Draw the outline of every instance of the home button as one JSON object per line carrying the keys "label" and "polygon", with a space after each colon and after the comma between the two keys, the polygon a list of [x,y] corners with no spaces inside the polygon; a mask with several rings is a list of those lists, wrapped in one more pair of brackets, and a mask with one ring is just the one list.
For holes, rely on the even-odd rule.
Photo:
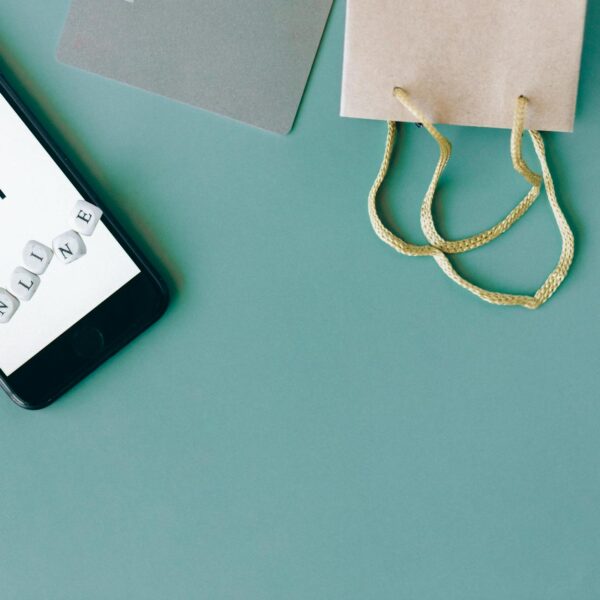
{"label": "home button", "polygon": [[92,358],[101,352],[104,347],[104,338],[100,330],[90,326],[84,326],[76,331],[71,338],[72,347],[77,355],[83,358]]}

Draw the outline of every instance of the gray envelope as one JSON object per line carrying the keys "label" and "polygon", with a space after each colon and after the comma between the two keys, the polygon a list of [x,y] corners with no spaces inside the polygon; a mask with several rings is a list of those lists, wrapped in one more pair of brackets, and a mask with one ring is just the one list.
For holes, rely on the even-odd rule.
{"label": "gray envelope", "polygon": [[333,0],[73,0],[57,54],[60,61],[278,133],[288,133],[292,127]]}

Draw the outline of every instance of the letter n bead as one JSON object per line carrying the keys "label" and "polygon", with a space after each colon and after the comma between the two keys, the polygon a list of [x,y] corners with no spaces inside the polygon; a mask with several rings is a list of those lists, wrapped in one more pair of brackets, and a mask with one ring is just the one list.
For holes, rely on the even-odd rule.
{"label": "letter n bead", "polygon": [[20,305],[19,300],[5,289],[0,287],[0,324],[8,323],[12,318]]}
{"label": "letter n bead", "polygon": [[92,204],[83,200],[79,200],[72,211],[71,216],[71,223],[74,230],[85,236],[91,236],[102,216],[102,210],[95,205]]}
{"label": "letter n bead", "polygon": [[70,230],[56,237],[52,242],[53,250],[57,260],[63,264],[69,264],[77,260],[86,254],[86,247],[84,241],[78,233],[72,230]]}

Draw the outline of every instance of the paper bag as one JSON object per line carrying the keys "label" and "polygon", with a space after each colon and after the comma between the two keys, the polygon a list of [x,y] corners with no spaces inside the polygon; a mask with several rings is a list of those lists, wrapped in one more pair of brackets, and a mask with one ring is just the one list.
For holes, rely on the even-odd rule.
{"label": "paper bag", "polygon": [[341,116],[386,120],[411,121],[416,120],[393,96],[394,86],[406,89],[435,123],[511,128],[515,99],[524,94],[530,100],[527,128],[554,131],[573,131],[586,5],[586,0],[348,0]]}

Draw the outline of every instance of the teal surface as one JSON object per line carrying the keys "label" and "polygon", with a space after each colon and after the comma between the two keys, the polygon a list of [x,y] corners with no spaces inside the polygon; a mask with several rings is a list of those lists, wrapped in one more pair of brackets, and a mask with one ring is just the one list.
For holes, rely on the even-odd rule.
{"label": "teal surface", "polygon": [[[383,150],[384,124],[338,118],[345,3],[336,2],[295,128],[289,138],[268,134],[56,63],[54,54],[69,1],[3,0],[0,6],[0,51],[12,81],[122,220],[170,275],[175,300],[163,320],[50,409],[28,413],[4,398],[0,404],[0,599],[79,599],[408,600],[597,600],[600,596],[600,418],[599,344],[600,170],[598,166],[600,83],[600,2],[590,5],[576,133],[546,136],[560,198],[577,235],[577,254],[571,277],[550,303],[536,312],[487,306],[446,280],[431,260],[400,257],[377,240],[368,223],[365,200]],[[516,203],[527,187],[511,170],[507,131],[445,128],[456,148],[440,197],[445,234],[457,237],[490,225]],[[504,239],[456,261],[477,283],[532,293],[556,262],[560,241],[544,198]],[[418,207],[436,158],[436,148],[423,130],[408,126],[401,138],[394,176],[382,199],[389,221],[413,240],[419,240]]]}

